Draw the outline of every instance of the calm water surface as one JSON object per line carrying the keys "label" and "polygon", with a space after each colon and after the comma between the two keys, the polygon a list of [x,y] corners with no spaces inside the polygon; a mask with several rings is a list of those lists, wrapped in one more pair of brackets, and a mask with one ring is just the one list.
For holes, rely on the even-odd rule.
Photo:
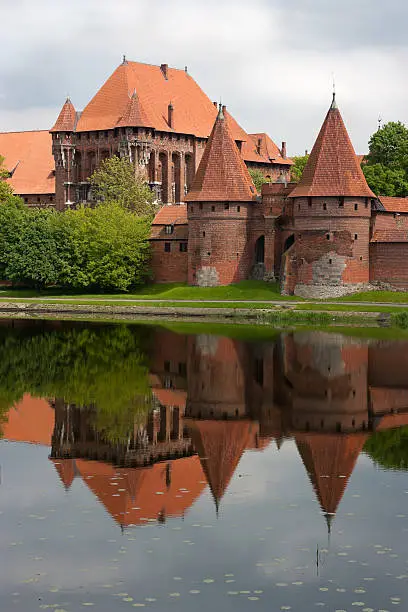
{"label": "calm water surface", "polygon": [[2,552],[0,579],[0,610],[25,611],[46,609],[71,612],[88,608],[105,612],[138,608],[154,611],[282,610],[381,611],[408,610],[408,342],[365,340],[319,332],[283,333],[263,341],[239,340],[208,334],[182,334],[159,327],[10,321],[0,322],[0,544]]}

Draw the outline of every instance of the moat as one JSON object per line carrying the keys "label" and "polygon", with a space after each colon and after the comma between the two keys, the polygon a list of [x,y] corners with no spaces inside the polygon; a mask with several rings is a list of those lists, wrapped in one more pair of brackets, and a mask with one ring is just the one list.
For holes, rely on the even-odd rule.
{"label": "moat", "polygon": [[408,597],[408,340],[362,338],[320,331],[270,332],[266,339],[248,332],[226,336],[195,327],[4,320],[0,322],[0,539],[3,562],[0,577],[0,609],[21,612],[48,609],[60,612],[74,612],[88,608],[104,612],[137,608],[155,611],[262,610],[390,611],[406,609]]}

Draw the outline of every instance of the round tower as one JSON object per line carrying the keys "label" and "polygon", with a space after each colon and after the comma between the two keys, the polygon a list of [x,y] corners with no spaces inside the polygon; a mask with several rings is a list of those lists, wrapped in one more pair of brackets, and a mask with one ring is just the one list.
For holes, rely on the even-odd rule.
{"label": "round tower", "polygon": [[369,282],[369,233],[372,202],[376,197],[368,186],[339,111],[333,93],[333,100],[307,163],[301,180],[289,196],[293,203],[294,231],[294,244],[284,253],[282,288],[284,292],[312,297],[321,295],[323,289],[325,295],[340,295]]}
{"label": "round tower", "polygon": [[188,246],[188,284],[203,286],[225,285],[248,278],[253,261],[253,247],[251,243],[249,221],[256,198],[256,190],[230,130],[224,107],[219,106],[218,115],[190,190],[184,199],[188,204],[189,241]]}

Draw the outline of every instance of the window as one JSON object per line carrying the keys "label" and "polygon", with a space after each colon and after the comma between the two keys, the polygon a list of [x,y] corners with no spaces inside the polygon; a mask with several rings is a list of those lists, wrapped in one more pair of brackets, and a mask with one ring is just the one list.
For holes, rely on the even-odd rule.
{"label": "window", "polygon": [[224,208],[225,210],[229,210],[229,205],[227,202],[225,205],[224,203]]}
{"label": "window", "polygon": [[39,204],[41,200],[40,197],[37,197],[37,201]]}
{"label": "window", "polygon": [[329,264],[332,264],[332,260],[331,257],[329,260]]}
{"label": "window", "polygon": [[187,252],[187,243],[185,242],[181,242],[179,246],[180,253],[181,252]]}
{"label": "window", "polygon": [[215,212],[215,206],[212,206],[211,209],[212,212]]}
{"label": "window", "polygon": [[312,206],[312,198],[310,197],[308,197],[308,205],[310,209]]}
{"label": "window", "polygon": [[172,225],[166,225],[165,228],[165,233],[168,234],[172,234],[174,230],[174,226]]}
{"label": "window", "polygon": [[28,199],[26,196],[24,199],[25,203],[28,203]]}
{"label": "window", "polygon": [[179,362],[178,367],[180,377],[181,376],[186,377],[187,373],[186,363],[182,362]]}
{"label": "window", "polygon": [[237,211],[239,214],[240,210],[240,206],[237,206]]}
{"label": "window", "polygon": [[205,231],[203,231],[203,235],[202,233],[203,237],[205,237],[206,233],[205,235]]}
{"label": "window", "polygon": [[170,361],[164,361],[164,371],[166,372],[170,372]]}
{"label": "window", "polygon": [[201,202],[199,205],[199,209],[202,210],[203,210],[203,205]]}
{"label": "window", "polygon": [[327,210],[327,204],[325,203],[323,203],[323,210]]}
{"label": "window", "polygon": [[262,387],[263,385],[264,378],[263,363],[263,359],[259,358],[255,358],[254,369],[254,377],[256,382]]}
{"label": "window", "polygon": [[339,208],[344,208],[344,197],[341,197],[339,201]]}
{"label": "window", "polygon": [[356,204],[358,203],[354,204],[354,210],[357,211],[358,209],[358,204]]}
{"label": "window", "polygon": [[327,234],[326,235],[327,240],[330,240],[330,234],[329,233]]}
{"label": "window", "polygon": [[170,252],[171,250],[171,243],[169,242],[165,242],[164,247],[164,251],[166,252]]}
{"label": "window", "polygon": [[108,131],[105,131],[104,136],[105,134],[105,138],[108,138],[109,135]]}
{"label": "window", "polygon": [[210,256],[211,254],[211,252],[208,252],[207,255]]}
{"label": "window", "polygon": [[354,240],[357,240],[358,238],[358,234],[354,234]]}

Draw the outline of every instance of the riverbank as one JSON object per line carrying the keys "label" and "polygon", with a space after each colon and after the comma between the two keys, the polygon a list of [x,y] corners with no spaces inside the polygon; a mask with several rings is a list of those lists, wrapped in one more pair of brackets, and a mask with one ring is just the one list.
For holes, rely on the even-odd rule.
{"label": "riverbank", "polygon": [[0,317],[35,318],[49,317],[58,318],[85,318],[111,320],[134,320],[142,318],[152,320],[162,319],[169,320],[225,322],[260,324],[317,324],[321,325],[338,324],[355,324],[375,327],[379,325],[390,324],[395,313],[400,312],[401,308],[376,309],[375,306],[367,307],[356,304],[352,306],[338,305],[338,310],[330,304],[326,310],[322,304],[317,305],[303,303],[299,305],[250,304],[214,303],[198,302],[194,303],[178,302],[158,303],[149,301],[129,304],[82,298],[79,300],[42,300],[34,299],[18,300],[8,299],[0,302]]}

